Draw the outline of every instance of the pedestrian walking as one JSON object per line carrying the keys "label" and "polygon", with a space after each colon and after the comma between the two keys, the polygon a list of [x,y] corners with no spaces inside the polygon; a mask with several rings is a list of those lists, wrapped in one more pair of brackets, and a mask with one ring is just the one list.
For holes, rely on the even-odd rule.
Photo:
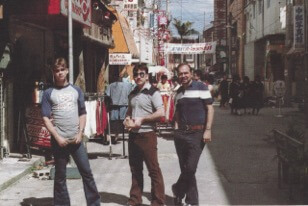
{"label": "pedestrian walking", "polygon": [[252,91],[252,84],[248,76],[244,76],[243,79],[242,87],[243,89],[243,102],[244,114],[248,113],[249,114],[250,114],[250,110],[252,107],[252,98],[253,100]]}
{"label": "pedestrian walking", "polygon": [[253,104],[252,109],[252,114],[258,115],[261,108],[262,108],[263,104],[263,98],[264,86],[262,82],[261,83],[261,78],[258,74],[257,76],[256,74],[255,79],[252,85],[252,97],[253,95],[252,104]]}
{"label": "pedestrian walking", "polygon": [[227,76],[225,75],[224,74],[223,79],[220,83],[219,89],[219,93],[221,96],[220,107],[224,107],[223,108],[225,107],[228,100],[228,85]]}
{"label": "pedestrian walking", "polygon": [[54,193],[54,205],[70,205],[70,200],[66,182],[66,166],[70,156],[71,154],[75,162],[82,177],[87,205],[90,206],[96,206],[100,205],[100,197],[92,173],[86,151],[82,142],[83,134],[86,122],[86,112],[84,100],[84,96],[80,88],[69,83],[67,79],[68,71],[66,60],[63,58],[58,58],[55,62],[52,71],[54,79],[54,86],[44,91],[42,102],[42,115],[45,125],[51,134],[51,139],[52,151],[54,156],[55,166]]}
{"label": "pedestrian walking", "polygon": [[205,144],[211,141],[211,131],[214,113],[214,109],[212,105],[213,101],[210,92],[204,83],[192,80],[192,70],[188,64],[180,64],[178,67],[178,74],[180,82],[182,85],[178,90],[175,99],[175,105],[176,109],[175,116],[175,125],[174,136],[175,146],[179,161],[181,173],[176,183],[172,185],[172,190],[174,197],[174,205],[182,205],[182,199],[185,197],[186,204],[194,205],[198,205],[199,203],[197,184],[195,175],[199,159]]}
{"label": "pedestrian walking", "polygon": [[133,72],[134,79],[137,85],[129,96],[129,102],[127,114],[124,123],[125,127],[129,130],[129,141],[128,145],[129,155],[129,163],[132,175],[132,183],[130,191],[130,197],[126,205],[142,205],[142,200],[143,186],[144,182],[143,177],[143,161],[145,162],[151,179],[151,194],[152,196],[151,205],[164,205],[165,203],[164,181],[158,161],[157,150],[157,136],[154,130],[155,126],[155,122],[160,120],[160,118],[164,116],[164,109],[161,95],[159,91],[148,82],[148,68],[144,65],[138,65],[134,67]]}
{"label": "pedestrian walking", "polygon": [[236,114],[240,115],[240,111],[239,110],[241,107],[241,98],[243,97],[243,93],[241,87],[240,81],[240,77],[238,75],[234,75],[231,83],[229,87],[229,94],[230,98],[229,101],[231,109],[231,114]]}

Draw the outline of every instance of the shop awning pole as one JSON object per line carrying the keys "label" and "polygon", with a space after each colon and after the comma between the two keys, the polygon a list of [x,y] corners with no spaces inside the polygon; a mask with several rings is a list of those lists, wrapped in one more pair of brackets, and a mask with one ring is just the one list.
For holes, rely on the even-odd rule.
{"label": "shop awning pole", "polygon": [[73,36],[72,19],[72,0],[68,0],[68,37],[69,49],[68,53],[69,67],[69,81],[72,85],[74,80],[73,78],[74,76],[73,69]]}

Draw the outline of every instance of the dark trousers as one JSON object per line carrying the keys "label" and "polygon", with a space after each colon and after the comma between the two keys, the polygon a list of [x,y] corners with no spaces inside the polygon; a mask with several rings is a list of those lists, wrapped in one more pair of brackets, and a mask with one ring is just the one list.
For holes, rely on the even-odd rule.
{"label": "dark trousers", "polygon": [[158,161],[157,150],[157,137],[155,132],[149,132],[145,133],[129,133],[129,142],[128,146],[129,154],[129,163],[132,175],[132,183],[130,193],[130,198],[128,203],[132,205],[140,205],[142,202],[143,184],[144,186],[143,177],[143,160],[147,167],[151,181],[151,192],[152,198],[151,205],[164,205],[165,203],[164,181]]}
{"label": "dark trousers", "polygon": [[176,130],[174,134],[174,138],[177,155],[178,155],[181,172],[177,182],[174,185],[176,195],[182,199],[186,196],[185,201],[187,204],[198,205],[199,203],[197,184],[195,175],[199,159],[205,144],[202,140],[203,138],[203,131],[188,131]]}
{"label": "dark trousers", "polygon": [[97,189],[92,173],[89,162],[87,154],[85,149],[83,143],[79,144],[71,144],[63,148],[58,145],[56,141],[52,138],[51,140],[53,153],[55,162],[55,168],[54,191],[54,205],[59,205],[64,206],[70,205],[70,200],[66,182],[66,167],[69,160],[69,155],[73,155],[72,156],[75,162],[82,177],[85,195],[88,206],[100,206],[100,196]]}

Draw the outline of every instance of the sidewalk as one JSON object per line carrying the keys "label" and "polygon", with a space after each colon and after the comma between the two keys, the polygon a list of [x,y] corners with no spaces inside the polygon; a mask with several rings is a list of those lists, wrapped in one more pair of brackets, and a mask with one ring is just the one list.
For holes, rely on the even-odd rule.
{"label": "sidewalk", "polygon": [[19,180],[23,177],[31,172],[33,168],[37,166],[44,161],[44,157],[42,156],[34,156],[33,154],[31,159],[28,159],[24,157],[20,154],[10,154],[9,157],[5,158],[1,161],[0,162],[0,192],[4,190]]}

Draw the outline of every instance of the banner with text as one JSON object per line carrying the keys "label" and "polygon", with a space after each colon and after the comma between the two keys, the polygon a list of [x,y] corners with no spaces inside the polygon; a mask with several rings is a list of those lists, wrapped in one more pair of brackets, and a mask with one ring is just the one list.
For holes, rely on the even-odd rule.
{"label": "banner with text", "polygon": [[109,54],[109,64],[112,65],[130,65],[132,60],[132,56],[131,54],[123,53],[112,53],[114,54]]}
{"label": "banner with text", "polygon": [[173,43],[166,43],[164,47],[164,52],[168,54],[210,54],[215,53],[216,49],[216,42],[209,42],[205,43],[191,43],[187,44]]}
{"label": "banner with text", "polygon": [[[91,26],[91,0],[72,0],[72,16],[73,20],[75,20],[84,24],[88,26]],[[66,17],[68,14],[68,0],[61,0],[61,14],[65,15]]]}

